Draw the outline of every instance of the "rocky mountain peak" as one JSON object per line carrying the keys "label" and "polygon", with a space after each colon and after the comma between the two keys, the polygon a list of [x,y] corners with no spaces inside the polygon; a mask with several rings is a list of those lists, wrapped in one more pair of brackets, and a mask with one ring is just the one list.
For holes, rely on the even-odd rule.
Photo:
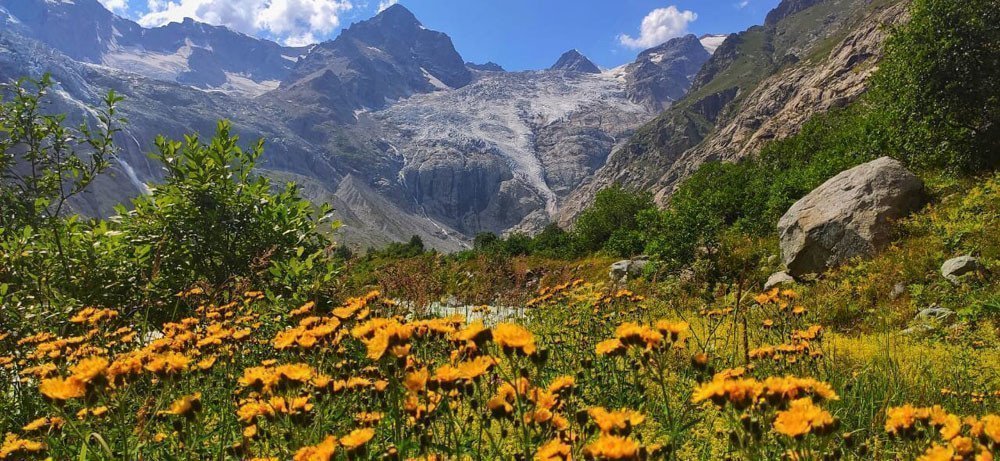
{"label": "rocky mountain peak", "polygon": [[773,26],[782,20],[790,16],[805,10],[826,0],[782,0],[780,4],[768,13],[765,19],[765,26]]}
{"label": "rocky mountain peak", "polygon": [[297,58],[306,52],[303,48],[284,47],[273,42],[249,36],[224,27],[205,24],[190,18],[153,28],[145,28],[128,19],[115,15],[96,0],[0,0],[0,9],[7,11],[7,15],[16,19],[17,32],[47,45],[74,60],[103,65],[160,81],[173,82],[202,89],[219,90],[229,93],[255,96],[271,90],[289,73]]}
{"label": "rocky mountain peak", "polygon": [[672,39],[660,45],[641,52],[633,63],[625,67],[624,74],[627,92],[632,100],[641,103],[654,110],[661,111],[685,94],[695,76],[711,55],[698,37],[693,34]]}
{"label": "rocky mountain peak", "polygon": [[136,34],[141,28],[133,22],[115,16],[96,0],[59,1],[39,0],[0,0],[0,7],[6,10],[31,36],[77,60],[96,63],[100,61],[102,55],[120,39]]}
{"label": "rocky mountain peak", "polygon": [[421,23],[411,11],[401,4],[397,3],[386,8],[373,17],[371,22],[380,23],[411,26],[414,25],[421,26]]}
{"label": "rocky mountain peak", "polygon": [[573,49],[562,54],[555,64],[549,68],[549,70],[560,71],[565,71],[585,73],[601,73],[601,69],[577,50]]}
{"label": "rocky mountain peak", "polygon": [[426,30],[413,13],[399,3],[387,8],[372,18],[353,24],[343,32],[341,36],[355,37],[368,41],[384,40],[391,37],[397,38],[412,37],[421,30]]}
{"label": "rocky mountain peak", "polygon": [[425,28],[409,10],[398,4],[387,9],[370,19],[353,24],[336,38],[313,47],[307,55],[296,63],[290,75],[281,82],[277,99],[285,101],[293,101],[301,105],[303,126],[313,125],[319,119],[350,123],[356,121],[356,111],[380,109],[402,99],[413,95],[463,87],[472,80],[472,74],[447,34]]}
{"label": "rocky mountain peak", "polygon": [[494,62],[490,61],[485,63],[479,64],[480,63],[467,62],[466,65],[469,68],[474,70],[494,72],[505,72],[505,69],[500,65]]}
{"label": "rocky mountain peak", "polygon": [[[636,61],[650,60],[658,63],[667,60],[667,61],[690,56],[694,54],[702,55],[709,54],[702,44],[698,37],[692,34],[683,36],[672,39],[662,44],[644,51],[639,54]],[[700,68],[700,63],[696,66]]]}

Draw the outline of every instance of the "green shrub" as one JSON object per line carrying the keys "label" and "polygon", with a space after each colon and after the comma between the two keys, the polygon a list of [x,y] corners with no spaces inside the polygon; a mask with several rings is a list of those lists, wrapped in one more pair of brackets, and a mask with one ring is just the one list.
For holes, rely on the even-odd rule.
{"label": "green shrub", "polygon": [[871,98],[873,111],[886,121],[884,135],[899,156],[911,164],[923,167],[944,168],[959,172],[971,172],[994,166],[1000,161],[1000,76],[1000,11],[995,0],[915,0],[910,7],[911,19],[893,33],[887,44],[887,53],[873,79]]}
{"label": "green shrub", "polygon": [[131,237],[135,248],[149,248],[155,261],[154,274],[150,274],[157,288],[168,292],[182,289],[197,280],[217,285],[238,277],[251,277],[267,269],[271,262],[322,250],[328,243],[316,231],[313,205],[300,197],[296,186],[290,184],[276,194],[268,177],[253,174],[256,162],[263,153],[263,142],[259,141],[247,150],[240,148],[228,122],[220,122],[215,137],[207,143],[194,136],[187,136],[184,142],[170,141],[160,137],[156,142],[158,151],[153,157],[163,163],[167,173],[163,184],[156,186],[151,195],[136,198],[132,212],[119,207],[122,218],[122,230]]}
{"label": "green shrub", "polygon": [[[619,185],[615,185],[597,193],[594,203],[579,216],[575,224],[573,232],[573,238],[580,251],[587,252],[595,252],[607,249],[606,245],[615,232],[626,232],[638,230],[638,221],[637,217],[641,211],[656,208],[649,193],[637,193],[626,190]],[[631,256],[629,253],[619,256]]]}
{"label": "green shrub", "polygon": [[544,228],[541,232],[534,237],[533,242],[533,253],[545,257],[559,259],[569,259],[577,256],[574,246],[572,235],[566,231],[556,223],[551,223]]}
{"label": "green shrub", "polygon": [[88,119],[77,128],[70,127],[65,116],[45,114],[45,108],[53,83],[46,74],[39,80],[23,79],[5,88],[11,99],[0,102],[0,293],[0,322],[20,326],[19,316],[50,316],[55,309],[63,311],[71,308],[78,298],[105,292],[100,278],[90,278],[98,252],[89,221],[69,216],[72,200],[84,191],[107,167],[116,150],[112,140],[122,122],[115,109],[121,98],[112,92],[105,96],[103,106],[92,111],[96,119]]}

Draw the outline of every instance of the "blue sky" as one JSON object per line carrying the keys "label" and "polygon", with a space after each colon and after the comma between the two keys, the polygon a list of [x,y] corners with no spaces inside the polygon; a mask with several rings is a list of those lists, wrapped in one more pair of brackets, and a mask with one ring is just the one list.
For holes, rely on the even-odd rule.
{"label": "blue sky", "polygon": [[[682,33],[704,34],[737,32],[755,24],[760,24],[768,11],[778,4],[778,0],[399,0],[429,28],[442,31],[451,36],[458,50],[466,60],[476,62],[495,61],[509,70],[541,69],[550,66],[563,51],[576,48],[602,67],[612,67],[631,61],[640,50]],[[101,0],[108,7],[147,26],[153,26],[190,16],[205,22],[228,26],[236,30],[290,44],[301,44],[334,38],[346,26],[372,16],[394,0]]]}

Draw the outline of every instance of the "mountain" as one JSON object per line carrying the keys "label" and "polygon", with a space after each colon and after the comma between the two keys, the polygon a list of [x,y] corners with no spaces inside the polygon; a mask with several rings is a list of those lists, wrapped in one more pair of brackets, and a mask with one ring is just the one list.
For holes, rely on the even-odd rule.
{"label": "mountain", "polygon": [[473,70],[485,71],[494,72],[503,72],[506,70],[501,66],[491,61],[486,63],[480,64],[469,62],[466,63],[466,67]]}
{"label": "mountain", "polygon": [[[292,180],[309,186],[303,190],[308,198],[337,205],[337,218],[345,222],[341,235],[355,245],[380,245],[418,235],[430,246],[448,251],[465,248],[469,238],[428,218],[413,204],[398,198],[406,196],[403,188],[386,188],[377,178],[394,177],[393,162],[375,146],[359,145],[345,126],[335,124],[325,125],[328,135],[338,141],[326,144],[301,136],[294,125],[291,108],[268,95],[254,97],[245,93],[201,89],[157,74],[144,75],[81,56],[75,59],[66,54],[79,51],[69,45],[65,51],[37,38],[43,34],[28,27],[29,22],[11,12],[14,1],[0,0],[0,68],[0,81],[12,81],[24,76],[39,76],[49,71],[57,85],[49,95],[51,112],[68,114],[70,124],[93,119],[94,115],[89,108],[99,106],[102,95],[112,88],[124,97],[118,113],[129,121],[115,140],[120,149],[109,171],[71,205],[74,210],[90,216],[107,216],[114,212],[112,207],[148,191],[148,186],[160,180],[164,171],[147,156],[158,134],[181,140],[185,134],[200,133],[204,139],[212,134],[217,120],[224,118],[233,121],[235,131],[247,142],[257,139],[266,140],[266,153],[258,164],[259,173],[281,180]],[[92,0],[35,2],[36,11],[16,10],[21,17],[32,11],[37,17],[65,17]],[[192,22],[190,30],[207,29],[211,27]],[[115,17],[104,10],[104,19]]]}
{"label": "mountain", "polygon": [[0,19],[5,28],[48,45],[76,61],[121,69],[158,80],[171,81],[199,88],[255,96],[274,89],[280,81],[288,76],[299,57],[306,53],[307,48],[284,47],[272,42],[248,36],[225,28],[198,23],[188,19],[156,28],[146,29],[131,21],[114,15],[96,0],[0,0],[0,6],[6,13]]}
{"label": "mountain", "polygon": [[634,101],[644,104],[656,111],[662,111],[673,101],[682,97],[691,85],[691,81],[711,55],[694,34],[672,39],[656,47],[641,52],[635,61],[624,69],[626,84],[629,95]]}
{"label": "mountain", "polygon": [[[130,122],[117,141],[122,148],[110,173],[73,207],[90,215],[109,215],[112,206],[144,192],[162,178],[162,170],[146,156],[158,133],[177,139],[190,132],[209,136],[218,118],[230,119],[244,140],[265,139],[266,151],[258,166],[261,174],[301,184],[308,199],[333,204],[344,224],[340,236],[355,246],[374,246],[419,235],[427,245],[447,251],[465,248],[478,232],[535,231],[562,215],[603,170],[611,156],[633,144],[634,133],[680,99],[703,78],[702,64],[720,60],[706,49],[714,41],[687,35],[640,53],[633,63],[603,72],[576,51],[565,54],[553,69],[507,73],[498,66],[466,64],[446,34],[426,29],[408,9],[398,4],[367,20],[353,24],[333,40],[305,48],[290,48],[191,20],[148,29],[110,13],[95,0],[0,0],[0,80],[51,72],[57,82],[52,109],[81,121],[94,117],[86,108],[99,105],[101,94],[112,88],[126,97],[120,111]],[[74,19],[85,25],[74,35]]]}
{"label": "mountain", "polygon": [[351,25],[334,40],[322,43],[312,48],[307,55],[296,63],[290,75],[283,80],[273,98],[297,105],[305,118],[323,114],[343,123],[353,122],[355,110],[382,109],[394,102],[412,95],[463,87],[472,80],[472,75],[446,34],[425,28],[409,10],[398,4],[386,9],[373,18]]}
{"label": "mountain", "polygon": [[715,160],[735,161],[758,152],[767,141],[792,135],[813,115],[848,104],[865,91],[868,78],[876,67],[890,26],[904,20],[906,2],[889,0],[783,0],[769,15],[764,25],[753,27],[725,39],[695,77],[689,92],[652,121],[641,127],[625,145],[610,156],[608,162],[567,199],[558,219],[563,224],[569,224],[601,188],[616,183],[635,189],[652,191],[660,204],[666,202],[677,184],[704,162]]}
{"label": "mountain", "polygon": [[370,137],[361,144],[389,146],[389,151],[397,155],[401,166],[394,177],[384,177],[379,181],[404,187],[408,198],[431,218],[470,237],[484,231],[500,233],[516,230],[530,232],[541,229],[558,215],[565,199],[604,164],[609,154],[629,137],[632,131],[685,93],[698,67],[710,57],[694,36],[675,40],[640,55],[636,62],[607,72],[580,72],[578,64],[590,61],[573,51],[555,69],[523,72],[481,72],[463,88],[417,94],[377,111],[359,113],[357,125]]}
{"label": "mountain", "polygon": [[601,73],[601,69],[578,51],[574,49],[566,52],[560,56],[556,63],[551,66],[548,70],[555,71],[575,72],[596,74]]}

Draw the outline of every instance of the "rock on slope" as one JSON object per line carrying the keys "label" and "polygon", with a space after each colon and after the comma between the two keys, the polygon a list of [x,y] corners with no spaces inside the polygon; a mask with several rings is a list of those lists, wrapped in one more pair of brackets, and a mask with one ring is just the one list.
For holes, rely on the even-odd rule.
{"label": "rock on slope", "polygon": [[560,214],[560,222],[568,225],[600,189],[617,182],[633,188],[653,191],[660,203],[665,203],[676,184],[703,163],[712,160],[735,160],[757,152],[764,142],[796,133],[800,126],[814,114],[849,103],[864,91],[867,79],[877,63],[888,26],[905,17],[905,1],[879,0],[784,0],[769,16],[765,24],[731,36],[720,46],[695,78],[690,92],[653,121],[639,129],[626,146],[612,154],[607,164],[569,198]]}
{"label": "rock on slope", "polygon": [[796,202],[779,221],[778,228],[782,258],[789,274],[796,277],[812,273],[820,273],[831,267],[855,257],[872,255],[890,245],[892,234],[890,223],[906,216],[920,208],[925,200],[923,182],[894,159],[884,157],[847,170],[833,177]]}

